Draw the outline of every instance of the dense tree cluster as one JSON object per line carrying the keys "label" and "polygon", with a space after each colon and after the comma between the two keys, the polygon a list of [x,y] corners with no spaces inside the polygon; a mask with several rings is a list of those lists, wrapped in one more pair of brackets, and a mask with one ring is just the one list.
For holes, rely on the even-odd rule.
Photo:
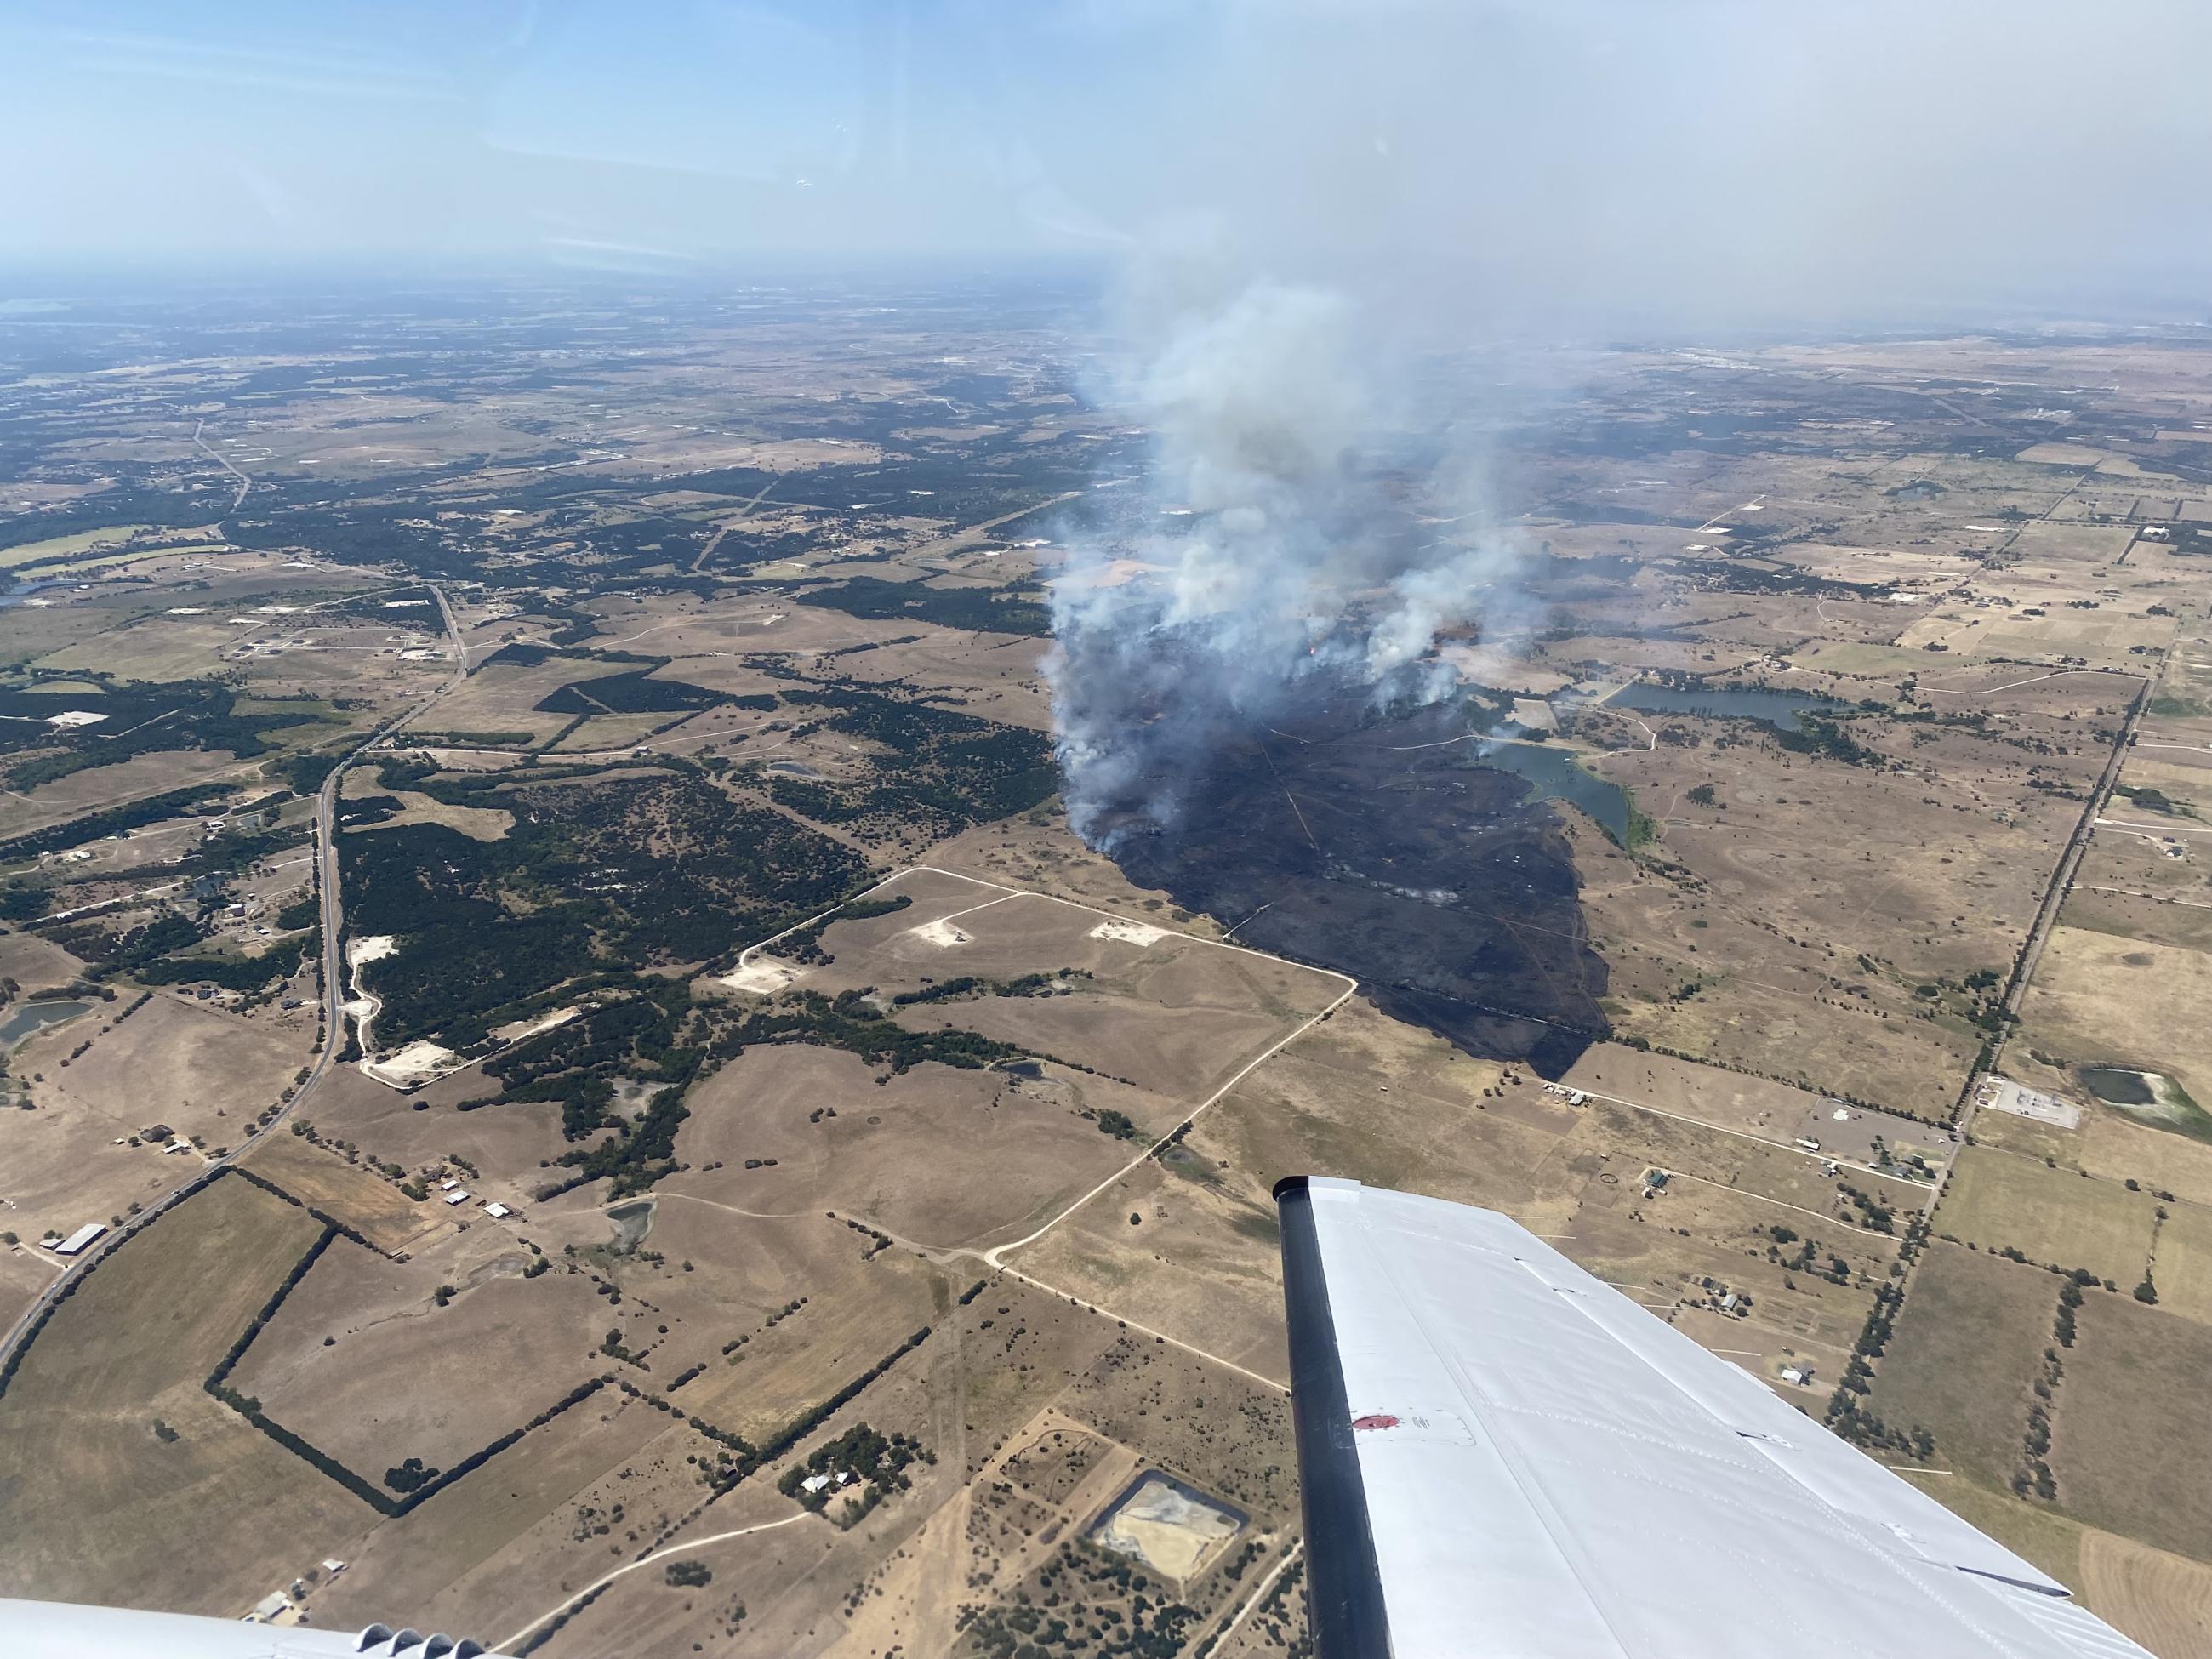
{"label": "dense tree cluster", "polygon": [[744,805],[696,771],[657,768],[652,775],[524,784],[504,778],[454,780],[403,775],[407,783],[450,804],[505,809],[515,816],[513,829],[498,841],[479,842],[441,824],[413,823],[341,840],[349,918],[357,933],[395,935],[399,951],[375,969],[380,1038],[394,1043],[433,1034],[457,1050],[478,1044],[521,1003],[581,976],[646,965],[702,962],[822,908],[865,879],[867,867],[857,854],[777,812]]}
{"label": "dense tree cluster", "polygon": [[872,836],[902,833],[935,838],[1030,809],[1049,798],[1060,786],[1050,738],[1042,732],[1004,726],[920,700],[902,700],[842,684],[785,693],[786,702],[832,710],[821,723],[829,729],[880,746],[865,781],[842,787],[780,776],[770,779],[770,793],[777,801],[822,823],[854,823]]}

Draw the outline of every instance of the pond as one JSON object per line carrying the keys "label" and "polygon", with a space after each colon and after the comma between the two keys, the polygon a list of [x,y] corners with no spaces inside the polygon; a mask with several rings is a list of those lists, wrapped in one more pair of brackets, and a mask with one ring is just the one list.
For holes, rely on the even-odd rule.
{"label": "pond", "polygon": [[2081,1082],[2101,1103],[2147,1126],[2183,1134],[2202,1141],[2212,1141],[2212,1115],[2199,1106],[2177,1079],[2155,1071],[2112,1066],[2083,1066],[2079,1073]]}
{"label": "pond", "polygon": [[635,1252],[642,1243],[652,1226],[655,1208],[655,1200],[647,1198],[613,1206],[604,1212],[617,1235],[612,1247],[617,1253],[626,1255]]}
{"label": "pond", "polygon": [[0,609],[19,605],[27,599],[52,588],[73,585],[61,579],[22,582],[0,594]]}
{"label": "pond", "polygon": [[2114,1106],[2142,1106],[2153,1104],[2158,1099],[2148,1076],[2141,1071],[2108,1066],[2084,1066],[2080,1070],[2082,1081],[2100,1101]]}
{"label": "pond", "polygon": [[1518,776],[1528,784],[1531,798],[1563,799],[1587,814],[1625,848],[1628,838],[1632,808],[1626,790],[1598,777],[1577,763],[1570,751],[1528,743],[1500,742],[1479,757],[1480,764]]}
{"label": "pond", "polygon": [[1833,713],[1849,708],[1850,704],[1801,692],[1754,688],[1708,687],[1680,690],[1650,683],[1637,681],[1608,699],[1605,706],[1653,714],[1686,714],[1711,718],[1742,718],[1759,720],[1780,731],[1799,732],[1801,714]]}
{"label": "pond", "polygon": [[94,1005],[87,1000],[52,1000],[22,1003],[0,1018],[0,1048],[10,1048],[43,1028],[69,1020],[89,1010]]}

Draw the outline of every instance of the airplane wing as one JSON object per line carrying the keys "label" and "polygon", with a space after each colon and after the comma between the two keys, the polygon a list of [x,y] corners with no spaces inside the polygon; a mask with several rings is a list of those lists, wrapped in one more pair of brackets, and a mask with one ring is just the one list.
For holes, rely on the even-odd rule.
{"label": "airplane wing", "polygon": [[10,1659],[503,1659],[476,1642],[376,1624],[356,1633],[160,1612],[0,1598],[0,1652]]}
{"label": "airplane wing", "polygon": [[1320,1659],[1766,1659],[1812,1653],[1882,1659],[2149,1659],[2146,1652],[2078,1606],[2063,1586],[1501,1214],[1324,1177],[1291,1177],[1277,1186],[1286,1284],[1294,1414],[1304,1493],[1311,1629]]}

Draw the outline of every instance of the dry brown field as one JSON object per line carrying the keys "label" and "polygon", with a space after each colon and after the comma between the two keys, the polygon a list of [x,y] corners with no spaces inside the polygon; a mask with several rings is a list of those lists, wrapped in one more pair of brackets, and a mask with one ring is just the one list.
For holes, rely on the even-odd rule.
{"label": "dry brown field", "polygon": [[[307,1060],[313,1025],[300,1032],[243,1018],[164,992],[131,1014],[130,999],[96,1003],[93,1012],[39,1033],[12,1056],[11,1069],[29,1088],[36,1110],[0,1114],[10,1229],[31,1239],[50,1226],[65,1233],[88,1220],[106,1221],[178,1188],[205,1163],[200,1151],[166,1152],[155,1144],[127,1145],[144,1130],[164,1123],[177,1137],[198,1137],[205,1151],[241,1143],[259,1111],[276,1102],[280,1091]],[[89,1040],[90,1051],[71,1060],[71,1051]]]}
{"label": "dry brown field", "polygon": [[433,725],[438,732],[528,732],[539,743],[564,729],[574,715],[539,711],[534,706],[564,684],[624,672],[624,665],[556,656],[531,665],[500,664],[474,668],[465,684],[438,703]]}
{"label": "dry brown field", "polygon": [[465,1113],[451,1110],[456,1102],[492,1093],[489,1079],[474,1069],[463,1070],[408,1096],[379,1085],[350,1066],[333,1068],[300,1113],[325,1139],[350,1141],[365,1155],[415,1170],[461,1157],[483,1173],[467,1183],[478,1194],[521,1206],[544,1179],[540,1163],[565,1151],[559,1105],[544,1103],[504,1103]]}
{"label": "dry brown field", "polygon": [[341,781],[339,817],[343,823],[348,803],[380,796],[398,799],[403,811],[377,823],[348,827],[346,833],[360,834],[417,823],[441,823],[479,841],[493,841],[501,838],[514,824],[514,813],[504,809],[454,805],[416,791],[386,789],[380,781],[377,767],[363,766],[350,769]]}
{"label": "dry brown field", "polygon": [[[507,1634],[478,1621],[507,1598],[559,1595],[563,1577],[585,1580],[617,1565],[607,1540],[588,1531],[582,1540],[573,1536],[586,1504],[604,1515],[625,1494],[635,1492],[639,1520],[661,1513],[677,1514],[695,1487],[696,1472],[682,1460],[704,1449],[703,1438],[641,1400],[605,1387],[403,1516],[385,1522],[337,1553],[349,1569],[310,1601],[314,1621],[325,1628],[358,1628],[395,1607],[418,1608],[444,1628],[484,1632],[477,1639],[490,1642]],[[537,1541],[504,1587],[471,1576],[527,1534]],[[477,1595],[447,1595],[449,1586],[470,1584]],[[627,1504],[621,1537],[632,1525]]]}
{"label": "dry brown field", "polygon": [[872,897],[908,892],[916,903],[894,915],[832,925],[823,945],[836,958],[828,968],[809,970],[799,983],[829,994],[866,985],[891,994],[960,976],[1005,981],[1029,974],[1071,970],[1089,975],[1065,996],[1009,998],[994,995],[908,1005],[896,1016],[914,1029],[960,1028],[1033,1047],[1041,1053],[1109,1073],[1170,1098],[1203,1099],[1297,1025],[1329,1006],[1347,987],[1344,977],[1183,934],[1170,920],[1105,913],[1042,894],[969,887],[967,903],[946,905],[944,877],[924,872],[884,884]]}
{"label": "dry brown field", "polygon": [[[2032,1379],[2051,1336],[2061,1285],[2045,1271],[1934,1239],[1925,1248],[1887,1352],[1880,1362],[1869,1407],[1893,1428],[1927,1427],[1936,1437],[1933,1465],[1993,1490],[2002,1492],[2022,1462]],[[1948,1489],[1931,1486],[1929,1491],[1942,1498]]]}
{"label": "dry brown field", "polygon": [[2054,929],[2021,1010],[2023,1021],[2012,1045],[2021,1052],[2036,1048],[2074,1064],[2102,1064],[2154,1070],[2172,1076],[2199,1102],[2212,1102],[2212,1026],[2200,1016],[2212,1002],[2212,955],[2063,925]]}
{"label": "dry brown field", "polygon": [[1950,1472],[1900,1472],[1907,1480],[1985,1533],[2073,1589],[2102,1617],[2113,1618],[2112,1611],[2091,1599],[2085,1579],[2082,1555],[2087,1540],[2093,1536],[2108,1537],[2043,1504],[2021,1498]]}
{"label": "dry brown field", "polygon": [[850,1054],[803,1046],[752,1048],[698,1085],[690,1097],[690,1117],[678,1133],[678,1154],[693,1167],[669,1187],[770,1216],[833,1211],[871,1221],[897,1237],[941,1249],[996,1241],[1045,1218],[1136,1154],[1134,1146],[1105,1134],[1082,1112],[1135,1108],[1155,1123],[1174,1113],[1124,1087],[1054,1066],[1036,1083],[998,1071],[969,1071],[928,1061],[876,1087],[879,1073]]}
{"label": "dry brown field", "polygon": [[2067,1579],[2091,1609],[2162,1659],[2203,1659],[2212,1653],[2212,1566],[2097,1528],[2084,1528],[2079,1551],[2080,1573]]}
{"label": "dry brown field", "polygon": [[[1712,1346],[1776,1353],[1796,1346],[1825,1356],[1831,1376],[1839,1369],[1871,1305],[1867,1276],[1886,1273],[1895,1239],[1856,1229],[1814,1158],[1686,1122],[1598,1103],[1579,1109],[1525,1083],[1499,1084],[1499,1069],[1409,1032],[1355,1001],[1237,1087],[1166,1159],[1144,1164],[1011,1260],[1025,1275],[1198,1348],[1278,1378],[1285,1375],[1272,1184],[1284,1175],[1320,1171],[1498,1207],[1657,1309],[1707,1303],[1706,1278],[1751,1297],[1750,1316],[1695,1332]],[[1820,1243],[1820,1266],[1839,1255],[1849,1265],[1850,1284],[1786,1271],[1766,1256],[1777,1225]],[[1860,1175],[1859,1188],[1897,1208],[1897,1227],[1923,1197],[1912,1188]],[[1665,1196],[1640,1200],[1643,1171],[1656,1165],[1680,1172]],[[1641,1067],[1643,1055],[1607,1051]]]}
{"label": "dry brown field", "polygon": [[[347,1239],[335,1240],[248,1349],[232,1375],[232,1386],[261,1401],[269,1416],[374,1484],[409,1455],[442,1470],[495,1441],[611,1364],[597,1349],[606,1328],[651,1323],[640,1309],[608,1309],[585,1277],[557,1269],[530,1280],[520,1277],[531,1258],[495,1229],[478,1227],[398,1265]],[[455,1292],[443,1307],[433,1297],[442,1285]],[[496,1368],[500,1386],[481,1386],[489,1368]]]}
{"label": "dry brown field", "polygon": [[[424,1616],[444,1627],[482,1631],[483,1641],[498,1641],[535,1619],[561,1597],[632,1561],[642,1548],[708,1497],[692,1458],[710,1463],[718,1447],[696,1430],[662,1415],[645,1402],[619,1397],[603,1407],[628,1436],[651,1435],[632,1451],[622,1452],[594,1478],[578,1460],[563,1471],[583,1482],[571,1490],[540,1490],[546,1504],[542,1519],[499,1537],[528,1514],[519,1506],[499,1517],[450,1582],[419,1577]],[[709,1510],[711,1526],[732,1531],[760,1519],[785,1518],[792,1506],[757,1477]],[[799,1527],[700,1551],[715,1572],[717,1594],[725,1594],[733,1571],[751,1571],[753,1558],[773,1550],[781,1537],[819,1545]],[[666,1583],[663,1565],[637,1572],[672,1604],[699,1599]],[[420,1568],[380,1549],[375,1562],[393,1572],[416,1573]],[[405,1538],[404,1519],[394,1529],[393,1551],[420,1540]],[[603,1453],[624,1443],[606,1438],[592,1448]],[[652,1435],[654,1420],[668,1425]]]}
{"label": "dry brown field", "polygon": [[62,948],[27,931],[13,931],[0,934],[0,978],[15,979],[22,994],[27,996],[72,982],[82,975],[82,964]]}
{"label": "dry brown field", "polygon": [[[768,1326],[783,1305],[724,1320],[719,1341],[701,1355],[707,1370],[673,1395],[689,1410],[758,1444],[803,1412],[835,1394],[935,1317],[957,1292],[947,1288],[963,1272],[931,1269],[903,1252],[888,1251],[864,1264],[859,1260],[860,1241],[844,1230],[824,1225],[810,1247],[818,1253],[814,1270],[790,1297],[804,1304]],[[732,1354],[720,1354],[720,1344],[745,1338]]]}
{"label": "dry brown field", "polygon": [[376,1249],[390,1253],[418,1247],[434,1231],[450,1224],[443,1206],[410,1200],[385,1176],[347,1160],[334,1150],[280,1129],[256,1146],[240,1161],[242,1165],[306,1204],[360,1231]]}
{"label": "dry brown field", "polygon": [[2081,877],[2067,896],[2061,915],[2066,926],[2201,953],[2212,952],[2212,883],[2204,882],[2203,862],[2182,862],[2165,858],[2135,838],[2100,835],[2085,860]]}
{"label": "dry brown field", "polygon": [[[163,750],[133,757],[108,766],[90,768],[41,785],[22,797],[11,792],[0,797],[0,836],[12,836],[49,827],[97,810],[189,786],[221,781],[250,781],[253,767],[223,750]],[[149,833],[138,830],[133,838]]]}
{"label": "dry brown field", "polygon": [[0,1318],[11,1326],[15,1320],[31,1307],[39,1295],[62,1273],[63,1263],[20,1234],[18,1244],[0,1246]]}
{"label": "dry brown field", "polygon": [[1834,1100],[1771,1079],[1723,1071],[1656,1053],[1637,1053],[1615,1043],[1591,1046],[1558,1080],[1566,1089],[1594,1091],[1774,1143],[1788,1145],[1802,1137],[1818,1139],[1823,1155],[1861,1164],[1870,1163],[1877,1138],[1898,1158],[1917,1152],[1931,1167],[1941,1170],[1955,1145],[1948,1130],[1892,1114],[1851,1107],[1839,1121]]}
{"label": "dry brown field", "polygon": [[2188,1202],[2200,1206],[2212,1204],[2212,1146],[2143,1124],[2115,1109],[2094,1108],[2083,1121],[2075,1158],[2080,1166],[2108,1181],[2136,1180],[2146,1191],[2169,1191]]}
{"label": "dry brown field", "polygon": [[[204,1392],[202,1382],[318,1235],[319,1225],[301,1211],[234,1176],[217,1181],[117,1249],[48,1322],[0,1402],[0,1491],[9,1514],[39,1516],[38,1525],[0,1529],[0,1583],[11,1593],[230,1615],[338,1546],[372,1516],[366,1507]],[[173,1443],[156,1437],[156,1419],[177,1431]]]}
{"label": "dry brown field", "polygon": [[2212,1492],[2201,1476],[2212,1455],[2212,1419],[2203,1408],[2202,1380],[2212,1358],[2212,1327],[2135,1302],[2124,1291],[2117,1296],[2090,1294],[2080,1310],[2078,1342],[2065,1356],[2065,1376],[2059,1389],[2050,1462],[2058,1482],[2058,1504],[2067,1513],[2110,1531],[2203,1561],[2212,1559]]}

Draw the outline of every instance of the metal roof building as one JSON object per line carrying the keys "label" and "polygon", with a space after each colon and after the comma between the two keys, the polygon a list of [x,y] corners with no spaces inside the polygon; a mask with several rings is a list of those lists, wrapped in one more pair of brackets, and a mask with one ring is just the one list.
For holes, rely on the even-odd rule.
{"label": "metal roof building", "polygon": [[105,1224],[87,1223],[65,1238],[52,1243],[49,1247],[55,1254],[66,1256],[78,1254],[107,1230]]}

